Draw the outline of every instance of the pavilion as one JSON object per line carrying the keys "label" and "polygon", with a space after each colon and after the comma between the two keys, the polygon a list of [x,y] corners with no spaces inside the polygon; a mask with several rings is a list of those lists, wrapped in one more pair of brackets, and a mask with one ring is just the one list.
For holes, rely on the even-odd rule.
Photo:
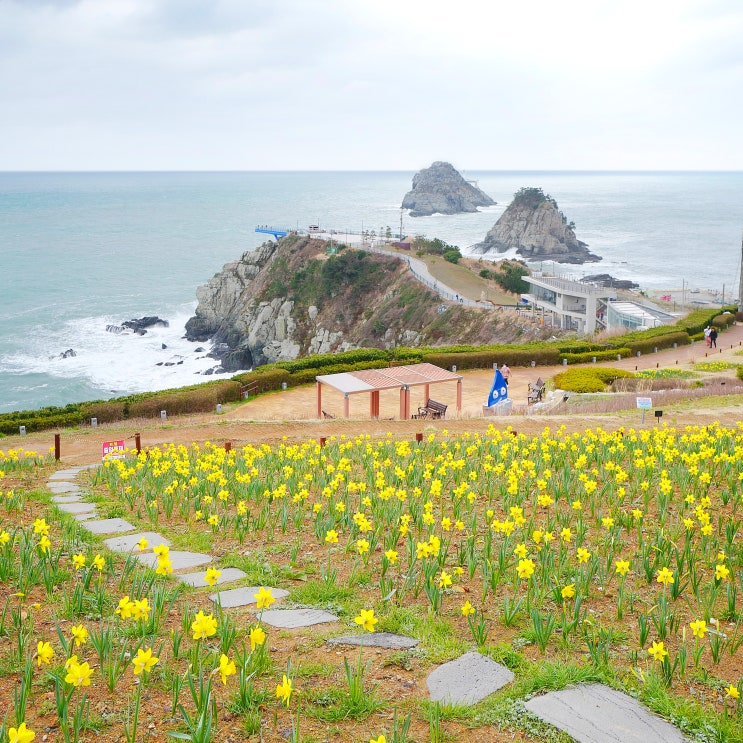
{"label": "pavilion", "polygon": [[327,385],[344,395],[343,416],[350,417],[350,396],[359,393],[370,393],[370,414],[372,418],[378,418],[380,413],[380,391],[400,388],[400,418],[406,420],[411,417],[410,404],[410,387],[423,385],[425,401],[429,399],[430,384],[455,381],[457,385],[456,408],[461,413],[462,401],[462,376],[429,363],[416,364],[378,369],[371,369],[317,376],[317,415],[319,419],[323,415],[322,400],[322,386]]}

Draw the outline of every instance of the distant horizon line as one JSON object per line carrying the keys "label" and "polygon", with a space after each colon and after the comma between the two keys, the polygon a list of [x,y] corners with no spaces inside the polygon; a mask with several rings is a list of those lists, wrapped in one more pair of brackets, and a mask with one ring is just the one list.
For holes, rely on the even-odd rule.
{"label": "distant horizon line", "polygon": [[[7,169],[0,169],[0,175],[31,174],[168,174],[221,173],[227,174],[254,173],[414,173],[419,171],[411,169],[297,169],[279,168],[277,169],[102,169],[98,170],[32,169],[27,170]],[[464,172],[491,173],[541,173],[600,174],[743,174],[743,169],[571,169],[541,169],[527,168],[523,169],[457,168]]]}

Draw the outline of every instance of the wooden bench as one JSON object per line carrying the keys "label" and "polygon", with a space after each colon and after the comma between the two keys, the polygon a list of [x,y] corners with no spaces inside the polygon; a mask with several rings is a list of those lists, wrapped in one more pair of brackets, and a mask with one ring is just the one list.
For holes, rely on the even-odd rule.
{"label": "wooden bench", "polygon": [[545,387],[545,383],[540,377],[534,382],[530,382],[528,385],[527,405],[536,403],[542,400]]}
{"label": "wooden bench", "polygon": [[439,419],[444,417],[448,406],[432,399],[428,399],[425,405],[418,408],[418,414],[411,417],[415,419],[426,418]]}

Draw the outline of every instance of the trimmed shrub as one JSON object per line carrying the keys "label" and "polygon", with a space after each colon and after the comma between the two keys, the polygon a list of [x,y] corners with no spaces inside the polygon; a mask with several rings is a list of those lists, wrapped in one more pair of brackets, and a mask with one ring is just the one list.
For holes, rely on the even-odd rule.
{"label": "trimmed shrub", "polygon": [[303,370],[313,368],[317,369],[340,364],[355,364],[361,362],[374,361],[382,359],[387,360],[390,354],[387,350],[375,348],[365,348],[334,354],[318,354],[304,357],[293,361],[277,362],[274,366],[288,371],[293,374]]}
{"label": "trimmed shrub", "polygon": [[385,360],[379,360],[368,362],[359,362],[355,364],[338,364],[334,366],[328,366],[320,368],[311,368],[305,369],[296,373],[291,376],[291,386],[297,386],[314,382],[316,376],[367,369],[388,368],[390,364]]}
{"label": "trimmed shrub", "polygon": [[652,353],[656,347],[660,350],[670,348],[676,343],[679,345],[685,345],[689,344],[690,340],[688,333],[684,331],[676,332],[631,341],[626,344],[634,356],[638,351],[643,354]]}
{"label": "trimmed shrub", "polygon": [[129,417],[156,417],[160,415],[160,411],[164,410],[173,415],[214,411],[217,403],[221,403],[240,400],[241,385],[238,381],[228,380],[191,388],[154,394],[144,399],[129,403]]}
{"label": "trimmed shrub", "polygon": [[555,376],[554,381],[555,387],[564,390],[579,393],[594,393],[606,391],[606,386],[621,377],[634,377],[633,373],[620,369],[600,368],[585,368],[568,370]]}
{"label": "trimmed shrub", "polygon": [[492,367],[493,363],[501,365],[505,363],[511,366],[530,366],[532,361],[539,365],[554,365],[559,363],[559,353],[556,347],[527,348],[514,346],[497,349],[455,353],[438,352],[426,353],[421,360],[449,370],[455,364],[458,370]]}
{"label": "trimmed shrub", "polygon": [[110,401],[96,401],[84,404],[81,410],[82,417],[88,423],[90,418],[96,418],[99,423],[109,423],[125,419],[128,406],[123,401],[117,400]]}
{"label": "trimmed shrub", "polygon": [[632,352],[630,348],[616,348],[605,350],[597,350],[578,353],[565,353],[560,355],[567,360],[568,364],[585,363],[591,363],[594,357],[597,361],[615,359],[617,355],[621,355],[623,359],[631,356]]}

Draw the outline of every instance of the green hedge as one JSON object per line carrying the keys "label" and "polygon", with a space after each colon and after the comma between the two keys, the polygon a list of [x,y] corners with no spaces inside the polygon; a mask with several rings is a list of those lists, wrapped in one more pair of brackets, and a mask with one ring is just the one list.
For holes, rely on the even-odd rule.
{"label": "green hedge", "polygon": [[307,356],[293,361],[277,362],[275,366],[286,370],[293,374],[308,369],[319,369],[329,366],[336,366],[340,364],[353,364],[364,362],[389,359],[390,353],[386,350],[374,348],[364,348],[335,354],[323,354]]}
{"label": "green hedge", "polygon": [[632,351],[632,355],[636,355],[638,351],[643,354],[652,353],[656,347],[659,350],[671,348],[675,342],[678,345],[688,345],[690,341],[688,333],[684,331],[679,332],[675,332],[632,341],[626,344]]}
{"label": "green hedge", "polygon": [[541,348],[533,347],[524,349],[517,347],[503,347],[497,350],[478,351],[459,353],[438,352],[424,355],[422,361],[428,363],[448,369],[455,365],[458,370],[481,368],[491,368],[494,363],[501,365],[505,363],[510,366],[517,366],[530,367],[533,360],[537,366],[548,365],[554,365],[560,363],[560,354],[556,347],[545,346]]}
{"label": "green hedge", "polygon": [[562,358],[567,359],[568,364],[587,363],[592,362],[594,358],[599,361],[614,359],[619,355],[624,359],[632,355],[631,349],[627,347],[620,347],[606,350],[595,350],[579,353],[567,353],[561,354]]}

